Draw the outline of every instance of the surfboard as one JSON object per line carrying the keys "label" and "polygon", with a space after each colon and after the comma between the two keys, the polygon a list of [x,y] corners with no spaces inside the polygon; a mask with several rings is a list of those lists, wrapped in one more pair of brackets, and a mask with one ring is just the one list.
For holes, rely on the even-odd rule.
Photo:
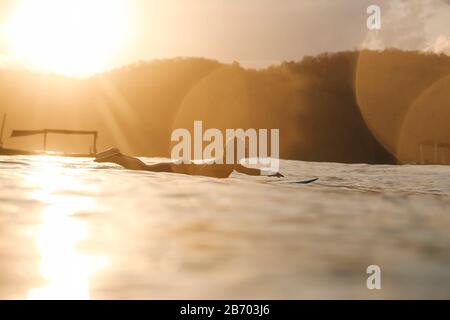
{"label": "surfboard", "polygon": [[316,178],[307,180],[293,181],[289,183],[298,184],[309,184],[314,182],[318,180],[320,178]]}
{"label": "surfboard", "polygon": [[286,180],[272,180],[267,182],[267,183],[274,184],[282,184],[280,185],[287,184],[296,184],[305,185],[310,184],[315,182],[320,179],[318,178],[311,178],[313,179],[301,180],[290,180],[292,181]]}

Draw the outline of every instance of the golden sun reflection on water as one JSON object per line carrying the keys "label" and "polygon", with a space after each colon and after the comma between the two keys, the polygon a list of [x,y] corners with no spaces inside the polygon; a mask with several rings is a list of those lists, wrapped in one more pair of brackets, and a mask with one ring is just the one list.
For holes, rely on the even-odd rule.
{"label": "golden sun reflection on water", "polygon": [[41,259],[39,272],[45,282],[43,286],[30,289],[28,293],[28,299],[90,299],[89,278],[107,264],[107,257],[82,255],[77,248],[81,241],[88,239],[88,226],[86,222],[76,217],[76,214],[89,211],[93,211],[96,207],[96,202],[94,198],[86,196],[80,196],[78,191],[82,191],[84,187],[82,182],[76,176],[68,175],[59,165],[45,160],[37,166],[33,174],[28,177],[29,182],[35,190],[29,197],[45,204],[42,214],[42,222],[37,231],[35,238],[36,245]]}

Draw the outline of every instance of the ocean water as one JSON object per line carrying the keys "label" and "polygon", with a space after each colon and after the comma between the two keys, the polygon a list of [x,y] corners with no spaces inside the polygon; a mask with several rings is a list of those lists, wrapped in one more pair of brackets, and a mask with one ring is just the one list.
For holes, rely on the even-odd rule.
{"label": "ocean water", "polygon": [[[224,180],[164,173],[129,171],[112,164],[98,164],[89,159],[46,157],[0,157],[0,299],[42,298],[55,298],[95,299],[112,298],[163,299],[212,299],[389,298],[450,298],[450,166],[385,166],[281,161],[281,169],[286,178],[252,177],[236,174]],[[378,265],[381,269],[381,290],[369,290],[366,286],[368,265]],[[296,184],[291,182],[319,176],[319,181],[309,185]],[[150,163],[159,159],[142,159]]]}

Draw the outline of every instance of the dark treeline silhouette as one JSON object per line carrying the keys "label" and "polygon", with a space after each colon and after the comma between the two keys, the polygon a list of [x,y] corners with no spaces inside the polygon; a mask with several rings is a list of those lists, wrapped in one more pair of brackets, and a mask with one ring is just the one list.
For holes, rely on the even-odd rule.
{"label": "dark treeline silhouette", "polygon": [[[202,120],[205,128],[280,128],[280,154],[282,158],[321,161],[379,163],[420,162],[419,146],[423,140],[436,141],[443,145],[450,142],[449,125],[449,92],[450,56],[391,50],[381,52],[364,50],[321,55],[314,57],[306,57],[299,62],[287,62],[261,70],[243,69],[237,62],[229,65],[201,58],[184,58],[134,64],[83,80],[20,71],[0,70],[0,114],[8,113],[7,134],[12,129],[29,129],[56,128],[100,131],[99,148],[114,146],[121,148],[125,154],[169,157],[172,144],[170,138],[172,130],[180,127],[192,129],[194,120]],[[77,137],[56,137],[48,143],[50,148],[65,151],[74,151],[90,144]],[[39,139],[31,138],[3,139],[7,146],[34,149],[40,148]],[[435,157],[428,150],[422,157]],[[446,156],[439,150],[439,159]],[[433,116],[427,114],[431,109]]]}

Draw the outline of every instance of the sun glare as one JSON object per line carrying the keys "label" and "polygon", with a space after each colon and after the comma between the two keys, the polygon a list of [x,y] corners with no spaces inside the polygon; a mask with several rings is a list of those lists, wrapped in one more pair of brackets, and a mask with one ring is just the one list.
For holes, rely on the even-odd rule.
{"label": "sun glare", "polygon": [[7,25],[6,30],[7,39],[14,58],[26,66],[40,71],[57,73],[72,76],[86,76],[109,68],[115,55],[124,44],[128,29],[128,6],[126,0],[22,0]]}
{"label": "sun glare", "polygon": [[33,299],[90,299],[90,280],[94,274],[106,266],[108,260],[106,256],[89,255],[79,252],[78,245],[88,238],[88,224],[82,219],[78,219],[74,216],[79,213],[96,211],[96,199],[78,194],[86,188],[76,175],[67,175],[63,168],[48,157],[41,157],[35,167],[35,172],[27,177],[27,182],[36,190],[30,194],[30,198],[44,204],[42,212],[42,222],[36,234],[36,245],[41,258],[40,271],[43,281],[42,286],[30,289],[28,293],[28,298]]}

